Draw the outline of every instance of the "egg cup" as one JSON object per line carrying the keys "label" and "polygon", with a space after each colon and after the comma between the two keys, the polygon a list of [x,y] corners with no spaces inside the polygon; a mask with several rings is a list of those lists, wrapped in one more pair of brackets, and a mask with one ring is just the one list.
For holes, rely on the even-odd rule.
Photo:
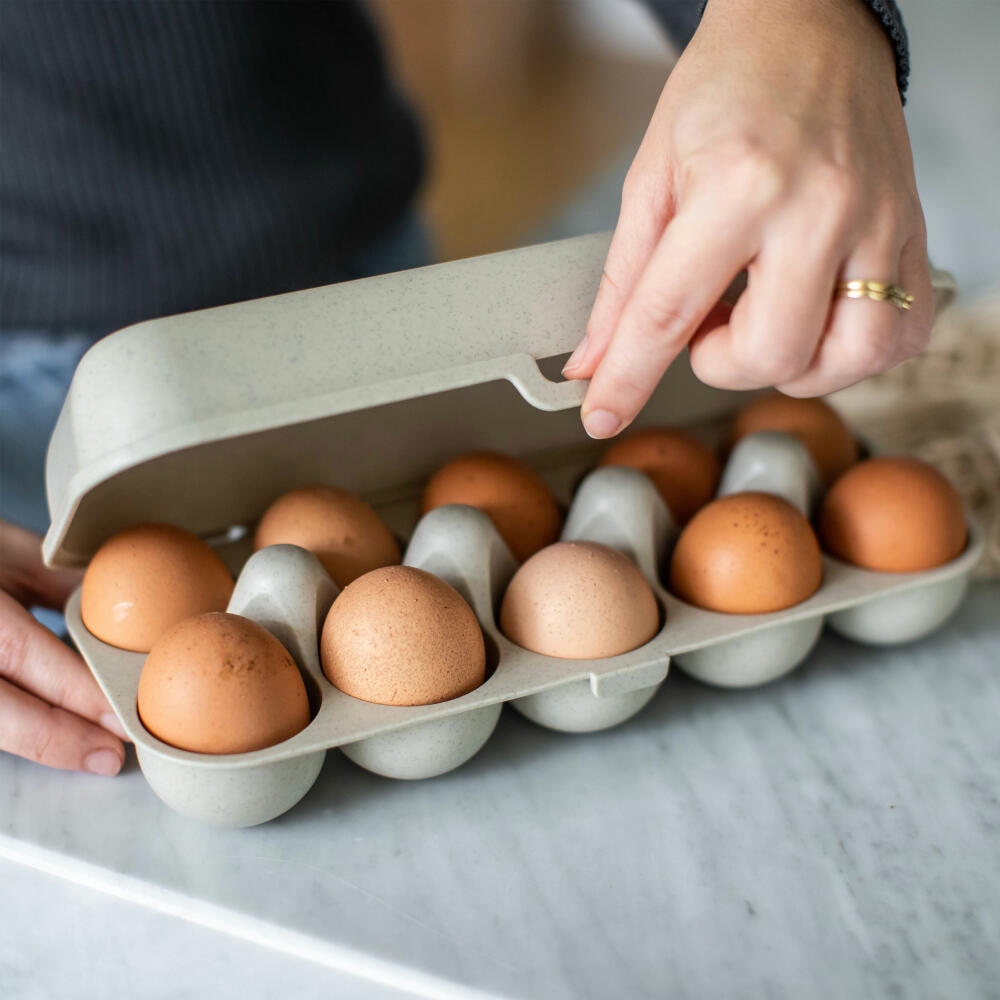
{"label": "egg cup", "polygon": [[138,762],[152,789],[166,804],[183,815],[211,825],[246,826],[265,822],[291,809],[312,787],[325,760],[326,748],[313,746],[312,734],[323,699],[318,651],[319,631],[337,589],[315,556],[295,546],[283,545],[263,550],[250,558],[239,577],[227,610],[251,619],[274,634],[294,658],[305,683],[313,719],[305,729],[282,743],[248,753],[217,755],[185,751],[158,740],[141,724],[136,705],[136,690],[146,654],[125,651],[101,642],[84,627],[79,609],[80,591],[73,594],[66,608],[67,627],[135,747]]}
{"label": "egg cup", "polygon": [[[822,552],[823,580],[817,592],[805,601],[784,610],[762,615],[728,615],[694,608],[671,596],[677,615],[715,616],[719,639],[737,621],[751,627],[746,634],[714,643],[684,644],[675,648],[676,663],[687,673],[703,682],[724,687],[747,687],[766,683],[785,675],[805,660],[827,621],[835,631],[857,641],[885,645],[909,642],[938,628],[958,606],[967,587],[971,571],[982,551],[983,539],[977,525],[969,519],[969,536],[965,551],[949,564],[919,573],[887,574],[860,569]],[[809,518],[822,496],[821,481],[808,450],[791,434],[764,431],[745,436],[735,445],[725,466],[717,496],[752,490],[768,492],[782,497]]]}

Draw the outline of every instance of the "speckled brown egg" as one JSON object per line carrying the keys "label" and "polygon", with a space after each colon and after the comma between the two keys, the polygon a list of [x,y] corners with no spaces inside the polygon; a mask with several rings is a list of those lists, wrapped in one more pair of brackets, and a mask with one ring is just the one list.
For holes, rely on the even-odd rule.
{"label": "speckled brown egg", "polygon": [[523,462],[508,456],[492,453],[471,453],[455,459],[437,471],[427,484],[423,499],[423,513],[447,504],[463,504],[477,508],[489,516],[516,559],[522,561],[557,539],[562,523],[562,515],[556,499],[542,477]]}
{"label": "speckled brown egg", "polygon": [[384,705],[423,705],[450,700],[477,688],[485,679],[486,660],[483,633],[471,608],[457,591],[433,574],[406,565],[376,569],[352,582],[334,601],[323,627],[321,639],[321,657],[324,673],[333,685],[355,698]]}
{"label": "speckled brown egg", "polygon": [[760,396],[738,413],[732,428],[732,439],[734,443],[748,434],[760,431],[783,431],[797,437],[809,452],[824,483],[828,485],[858,460],[858,446],[851,432],[835,410],[819,398],[792,398],[776,392]]}
{"label": "speckled brown egg", "polygon": [[646,428],[628,434],[610,446],[599,461],[601,466],[628,466],[644,472],[654,483],[678,525],[684,525],[697,510],[711,499],[719,482],[721,471],[719,462],[713,451],[700,440],[687,432],[668,428]]}
{"label": "speckled brown egg", "polygon": [[262,749],[284,741],[306,727],[311,719],[305,684],[291,655],[271,633],[247,618],[227,613],[210,613],[186,619],[161,636],[148,655],[139,680],[137,706],[142,725],[155,737],[177,748],[205,754],[236,754]]}
{"label": "speckled brown egg", "polygon": [[966,543],[966,523],[960,495],[944,476],[931,466],[915,458],[886,456],[870,459],[855,466],[838,479],[826,496],[820,515],[820,534],[825,548],[840,559],[865,568],[886,572],[911,572],[925,570],[950,562],[962,552]]}
{"label": "speckled brown egg", "polygon": [[123,649],[147,653],[166,631],[181,620],[200,613],[225,610],[233,590],[234,581],[226,566],[209,545],[192,533],[171,525],[150,523],[130,527],[107,540],[90,561],[83,580],[81,598],[81,616],[88,630],[100,640]]}
{"label": "speckled brown egg", "polygon": [[670,579],[671,589],[680,598],[701,608],[735,614],[770,613],[799,603],[813,594],[821,584],[822,570],[819,545],[810,524],[798,510],[782,498],[766,493],[744,492],[717,499],[700,510],[681,533],[672,556]]}
{"label": "speckled brown egg", "polygon": [[593,659],[619,655],[641,646],[657,634],[659,627],[659,607],[649,584],[632,561],[618,551],[594,542],[577,541],[556,543],[538,552],[519,569],[509,584],[501,606],[500,625],[505,635],[519,646],[549,656],[573,659]]}
{"label": "speckled brown egg", "polygon": [[314,485],[300,488],[285,494],[271,504],[260,520],[254,538],[254,551],[273,544],[293,544],[314,552],[338,586],[343,587],[370,570],[399,563],[401,554],[397,541],[375,511],[356,494],[330,486]]}

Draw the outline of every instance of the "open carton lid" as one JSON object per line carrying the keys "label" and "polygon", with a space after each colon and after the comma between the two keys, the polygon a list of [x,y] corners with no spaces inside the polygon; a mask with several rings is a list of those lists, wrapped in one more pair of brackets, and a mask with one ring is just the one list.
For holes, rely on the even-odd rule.
{"label": "open carton lid", "polygon": [[[563,357],[581,340],[598,286],[610,236],[599,234],[142,322],[108,336],[86,352],[77,369],[49,445],[46,474],[51,525],[42,549],[49,565],[83,565],[108,536],[136,522],[165,520],[207,537],[253,522],[278,495],[303,484],[326,482],[358,493],[376,504],[419,493],[420,484],[439,466],[466,449],[498,450],[545,466],[548,456],[601,448],[587,439],[577,412],[587,384],[553,381],[543,373],[545,359]],[[643,414],[642,423],[691,423],[732,411],[739,395],[705,387],[680,359],[666,375]]]}

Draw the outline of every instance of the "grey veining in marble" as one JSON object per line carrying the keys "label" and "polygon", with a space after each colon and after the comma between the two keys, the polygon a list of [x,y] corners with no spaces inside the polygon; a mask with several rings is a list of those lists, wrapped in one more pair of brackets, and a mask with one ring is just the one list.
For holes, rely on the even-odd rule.
{"label": "grey veining in marble", "polygon": [[691,996],[998,996],[1000,912],[1000,677],[1000,586],[978,585],[952,623],[925,641],[898,649],[871,650],[825,634],[808,665],[774,686],[739,692],[713,690],[676,675],[631,723],[604,733],[579,737],[547,732],[506,711],[492,742],[471,763],[449,775],[426,782],[394,783],[362,771],[333,753],[312,794],[283,818],[256,829],[207,831],[162,807],[135,770],[112,781],[51,772],[7,757],[0,761],[0,855],[47,848],[70,879],[80,861],[97,867],[112,892],[121,874],[169,890],[169,899],[207,900],[240,920],[247,916],[305,935],[322,948],[349,948],[447,984],[520,997]]}

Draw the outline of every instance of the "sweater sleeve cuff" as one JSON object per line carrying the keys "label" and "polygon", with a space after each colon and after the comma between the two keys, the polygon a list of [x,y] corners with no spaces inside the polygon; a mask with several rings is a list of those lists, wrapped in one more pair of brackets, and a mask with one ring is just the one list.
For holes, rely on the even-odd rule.
{"label": "sweater sleeve cuff", "polygon": [[893,47],[895,55],[897,83],[900,95],[904,102],[910,74],[910,60],[908,38],[901,14],[894,0],[861,0],[867,4],[886,32]]}

